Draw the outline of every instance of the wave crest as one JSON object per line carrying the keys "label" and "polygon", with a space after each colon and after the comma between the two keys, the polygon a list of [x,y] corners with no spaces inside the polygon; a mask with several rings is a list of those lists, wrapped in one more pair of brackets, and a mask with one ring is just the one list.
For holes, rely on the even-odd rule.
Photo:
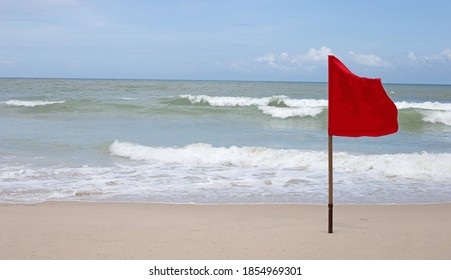
{"label": "wave crest", "polygon": [[[179,98],[186,100],[191,104],[198,105],[208,105],[214,107],[248,107],[252,106],[257,107],[259,111],[274,118],[284,119],[294,117],[316,117],[328,108],[328,100],[320,99],[295,99],[282,95],[276,95],[269,97],[254,98],[250,97],[224,96],[194,95],[180,95]],[[402,101],[394,103],[399,110],[414,110],[418,112],[423,116],[421,121],[432,123],[438,123],[451,126],[451,103],[429,102],[411,102]]]}
{"label": "wave crest", "polygon": [[306,117],[304,116],[314,117],[320,114],[323,110],[327,108],[328,100],[318,99],[292,99],[283,95],[277,95],[270,97],[255,98],[249,97],[214,96],[202,95],[181,95],[178,97],[189,100],[190,104],[203,104],[215,107],[244,107],[255,106],[263,113],[270,116],[283,119],[291,117]]}
{"label": "wave crest", "polygon": [[66,102],[65,100],[59,101],[36,101],[18,100],[10,100],[1,102],[0,103],[3,104],[10,106],[27,107],[31,107],[42,106],[58,104],[62,104]]}
{"label": "wave crest", "polygon": [[413,109],[419,112],[422,116],[422,120],[425,122],[443,124],[451,127],[451,103],[429,102],[418,103],[416,102],[407,102],[403,101],[401,102],[396,102],[396,107],[397,105],[398,110],[404,110]]}
{"label": "wave crest", "polygon": [[[214,147],[210,144],[200,143],[192,144],[182,147],[150,147],[128,142],[124,142],[116,140],[110,145],[110,154],[137,160],[166,163],[219,165],[241,167],[274,166],[282,166],[293,167],[303,163],[295,159],[298,152],[297,150],[287,150],[258,147],[239,147],[233,146],[228,148],[222,147]],[[315,152],[311,152],[310,156],[316,157]]]}
{"label": "wave crest", "polygon": [[[166,164],[207,165],[237,167],[282,168],[306,170],[307,169],[315,173],[322,173],[327,174],[327,153],[323,151],[307,151],[292,149],[278,149],[259,147],[214,147],[209,144],[200,143],[188,145],[183,147],[152,147],[116,140],[110,145],[110,154],[136,160]],[[421,179],[451,179],[451,153],[423,153],[372,155],[355,155],[341,152],[334,155],[335,167],[337,171],[353,174],[353,176],[368,175],[391,178],[395,177]]]}

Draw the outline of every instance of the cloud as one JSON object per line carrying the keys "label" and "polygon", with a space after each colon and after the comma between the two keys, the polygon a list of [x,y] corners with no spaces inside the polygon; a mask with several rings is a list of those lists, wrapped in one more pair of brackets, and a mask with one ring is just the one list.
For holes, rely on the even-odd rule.
{"label": "cloud", "polygon": [[319,49],[311,48],[304,54],[297,54],[291,55],[287,52],[281,52],[280,54],[268,53],[265,55],[256,58],[255,61],[266,64],[271,67],[276,69],[287,70],[293,70],[301,68],[307,70],[311,71],[315,70],[318,66],[326,63],[327,61],[328,55],[332,54],[331,49],[323,46]]}
{"label": "cloud", "polygon": [[411,51],[410,51],[407,56],[408,56],[408,59],[412,61],[417,61],[418,59],[415,53]]}
{"label": "cloud", "polygon": [[451,62],[451,48],[447,48],[445,49],[439,53],[433,55],[429,57],[425,57],[429,60],[433,61],[446,63]]}
{"label": "cloud", "polygon": [[447,64],[451,63],[451,48],[445,48],[445,49],[438,53],[427,56],[419,56],[412,51],[408,52],[407,57],[411,62],[413,62],[430,65],[435,64]]}
{"label": "cloud", "polygon": [[312,62],[313,61],[327,61],[329,55],[333,54],[332,53],[331,49],[323,46],[318,50],[311,48],[308,50],[307,54],[301,57],[301,61],[305,61],[304,62],[308,61]]}
{"label": "cloud", "polygon": [[380,57],[373,54],[357,54],[352,51],[348,52],[348,57],[353,61],[358,64],[371,67],[382,68],[390,68],[394,66],[390,63],[384,60]]}
{"label": "cloud", "polygon": [[276,55],[272,53],[269,53],[263,56],[255,58],[257,62],[261,62],[266,63],[272,67],[277,68],[279,68],[279,66],[275,64],[276,59]]}
{"label": "cloud", "polygon": [[445,59],[449,62],[450,60],[451,62],[451,48],[447,48],[443,50],[439,55],[440,58]]}

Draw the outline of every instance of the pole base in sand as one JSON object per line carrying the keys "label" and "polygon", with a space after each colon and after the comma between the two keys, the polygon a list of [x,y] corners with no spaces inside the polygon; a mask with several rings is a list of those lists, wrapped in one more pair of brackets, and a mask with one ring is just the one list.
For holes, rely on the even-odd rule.
{"label": "pole base in sand", "polygon": [[328,204],[328,210],[329,208],[328,215],[328,233],[333,233],[333,204]]}

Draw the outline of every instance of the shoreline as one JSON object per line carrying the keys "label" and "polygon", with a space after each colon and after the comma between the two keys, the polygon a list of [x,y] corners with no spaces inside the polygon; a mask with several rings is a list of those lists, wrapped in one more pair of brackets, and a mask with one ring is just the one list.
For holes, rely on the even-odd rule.
{"label": "shoreline", "polygon": [[[302,202],[296,203],[289,202],[285,203],[281,202],[272,203],[268,202],[262,202],[258,203],[254,202],[215,202],[211,203],[197,202],[162,202],[144,201],[136,200],[138,201],[104,200],[45,200],[47,201],[33,202],[0,202],[0,207],[7,206],[36,206],[46,204],[63,204],[67,203],[69,204],[73,203],[90,204],[124,204],[139,205],[143,204],[152,205],[175,205],[198,206],[229,206],[252,205],[258,206],[261,205],[291,205],[320,206],[327,207],[327,203],[306,203]],[[429,205],[442,205],[451,204],[451,201],[440,201],[438,202],[427,202],[385,203],[334,203],[334,206],[406,206]]]}
{"label": "shoreline", "polygon": [[173,259],[305,259],[318,260],[341,259],[351,260],[358,259],[400,259],[404,260],[421,259],[451,259],[451,203],[362,205],[356,204],[334,204],[334,234],[327,234],[327,205],[309,204],[186,204],[107,202],[47,202],[36,204],[0,204],[0,260],[49,259]]}

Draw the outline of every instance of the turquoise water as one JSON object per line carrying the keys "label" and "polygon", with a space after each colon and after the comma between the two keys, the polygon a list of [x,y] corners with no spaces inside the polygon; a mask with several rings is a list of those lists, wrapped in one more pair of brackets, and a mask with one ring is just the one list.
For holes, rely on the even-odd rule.
{"label": "turquoise water", "polygon": [[[36,79],[0,79],[0,128],[2,132],[0,150],[0,202],[29,203],[52,200],[123,201],[185,203],[327,203],[327,83],[197,81]],[[356,138],[334,137],[335,199],[337,203],[425,203],[451,201],[451,85],[398,85],[384,84],[385,89],[398,107],[400,131],[396,134],[377,138]]]}

